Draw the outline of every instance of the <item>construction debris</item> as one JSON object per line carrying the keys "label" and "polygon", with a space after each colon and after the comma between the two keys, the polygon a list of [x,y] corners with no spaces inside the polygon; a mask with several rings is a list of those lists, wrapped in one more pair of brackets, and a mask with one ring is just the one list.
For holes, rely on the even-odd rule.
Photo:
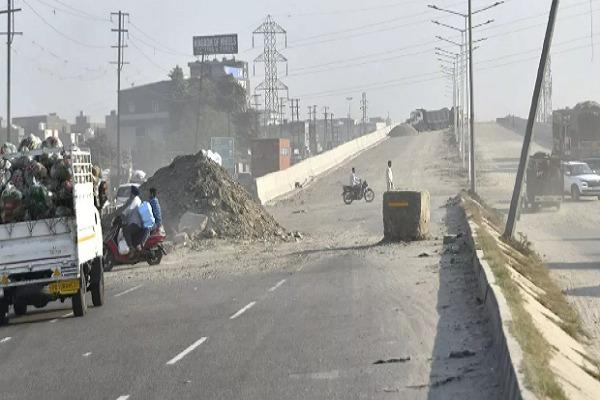
{"label": "construction debris", "polygon": [[201,153],[177,157],[170,165],[161,169],[145,183],[141,187],[142,193],[146,194],[150,188],[157,188],[162,211],[164,226],[168,233],[174,236],[182,221],[193,215],[205,217],[207,222],[199,221],[198,229],[191,233],[188,225],[184,228],[193,240],[208,238],[226,238],[250,240],[266,240],[282,238],[286,235],[285,231],[265,209],[254,201],[246,190],[231,178],[226,170]]}
{"label": "construction debris", "polygon": [[400,124],[391,130],[389,134],[390,137],[397,137],[414,135],[418,134],[418,131],[412,126],[408,124]]}

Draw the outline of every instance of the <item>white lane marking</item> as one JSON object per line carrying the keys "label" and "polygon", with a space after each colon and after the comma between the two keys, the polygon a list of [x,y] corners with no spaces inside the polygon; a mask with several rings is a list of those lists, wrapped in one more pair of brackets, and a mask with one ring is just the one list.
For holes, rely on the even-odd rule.
{"label": "white lane marking", "polygon": [[256,304],[256,301],[253,301],[241,309],[236,313],[229,318],[232,320],[237,318],[240,316],[246,311],[252,307]]}
{"label": "white lane marking", "polygon": [[173,365],[175,364],[182,359],[191,352],[207,340],[207,337],[203,337],[197,341],[173,358],[166,363],[168,365]]}
{"label": "white lane marking", "polygon": [[139,285],[134,287],[133,287],[115,295],[114,297],[120,297],[124,295],[132,292],[136,290],[137,290],[143,286],[144,285]]}
{"label": "white lane marking", "polygon": [[270,292],[272,292],[276,290],[282,285],[286,282],[286,279],[283,279],[274,286],[267,290]]}
{"label": "white lane marking", "polygon": [[92,355],[92,352],[87,352],[82,355],[84,357],[88,357]]}
{"label": "white lane marking", "polygon": [[0,340],[0,344],[5,343],[11,340],[13,338],[11,337],[6,337]]}
{"label": "white lane marking", "polygon": [[116,399],[119,400],[128,400],[130,396],[131,395],[123,395],[121,396],[120,396]]}

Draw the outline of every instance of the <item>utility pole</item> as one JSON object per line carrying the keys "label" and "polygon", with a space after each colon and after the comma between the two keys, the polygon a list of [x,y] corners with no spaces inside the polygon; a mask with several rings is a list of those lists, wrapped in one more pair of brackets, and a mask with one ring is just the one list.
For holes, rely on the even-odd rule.
{"label": "utility pole", "polygon": [[6,115],[7,123],[7,141],[10,142],[12,138],[11,137],[11,50],[14,35],[22,35],[22,32],[14,32],[14,16],[16,12],[20,12],[21,8],[15,9],[14,6],[14,0],[7,0],[7,9],[0,11],[0,14],[7,14],[7,32],[5,33],[7,36],[7,117]]}
{"label": "utility pole", "polygon": [[521,198],[523,182],[528,163],[530,147],[533,135],[533,128],[540,101],[540,94],[542,90],[547,63],[552,42],[556,18],[559,4],[559,0],[553,0],[552,3],[540,61],[529,114],[517,175],[506,226],[503,236],[506,238],[512,238],[514,234],[517,214]]}
{"label": "utility pole", "polygon": [[352,119],[351,110],[351,106],[353,98],[353,97],[348,96],[350,97],[346,97],[346,99],[348,102],[348,114],[347,119],[348,117],[347,128],[347,141],[350,141],[351,139],[351,123]]}
{"label": "utility pole", "polygon": [[124,43],[124,33],[128,33],[128,30],[124,28],[125,22],[125,17],[129,18],[129,14],[120,11],[111,13],[111,21],[113,16],[118,16],[118,27],[110,29],[112,32],[116,32],[118,37],[118,44],[110,47],[117,49],[117,61],[110,64],[117,64],[117,153],[118,151],[117,158],[118,169],[117,176],[117,186],[121,184],[122,173],[121,156],[121,139],[120,128],[121,106],[120,95],[121,87],[121,73],[124,65],[129,63],[124,61],[124,48],[128,47]]}
{"label": "utility pole", "polygon": [[367,112],[368,108],[367,96],[365,92],[363,92],[362,95],[361,103],[362,117],[362,135],[366,135]]}
{"label": "utility pole", "polygon": [[327,139],[328,125],[328,112],[329,108],[328,106],[324,106],[324,140],[326,149],[329,150],[329,147]]}
{"label": "utility pole", "polygon": [[331,124],[330,122],[331,132],[331,138],[332,148],[336,146],[335,144],[336,142],[334,128],[334,120],[333,122],[334,114],[332,113],[330,114],[330,118]]}

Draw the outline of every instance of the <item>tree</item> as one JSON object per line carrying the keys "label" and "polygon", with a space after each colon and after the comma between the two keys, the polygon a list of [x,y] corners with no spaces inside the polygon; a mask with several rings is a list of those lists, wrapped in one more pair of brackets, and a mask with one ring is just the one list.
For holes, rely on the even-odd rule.
{"label": "tree", "polygon": [[112,160],[116,157],[117,153],[116,148],[112,145],[108,139],[107,135],[99,133],[89,139],[84,143],[84,147],[86,147],[90,149],[93,164],[101,166],[103,168],[110,168],[112,164]]}

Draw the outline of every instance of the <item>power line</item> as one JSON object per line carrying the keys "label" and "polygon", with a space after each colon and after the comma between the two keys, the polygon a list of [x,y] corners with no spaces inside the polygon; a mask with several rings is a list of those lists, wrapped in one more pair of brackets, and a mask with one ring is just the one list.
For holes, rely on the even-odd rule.
{"label": "power line", "polygon": [[108,47],[104,45],[96,45],[82,42],[77,39],[73,38],[59,30],[50,23],[32,6],[26,0],[22,0],[25,5],[46,25],[58,34],[64,38],[72,42],[81,46],[90,48],[99,49],[104,49]]}
{"label": "power line", "polygon": [[[76,9],[65,4],[67,6],[70,8],[62,8],[55,5],[47,2],[43,0],[33,0],[52,9],[55,15],[57,10],[58,11],[75,17],[98,22],[102,22],[106,23],[111,21],[109,19],[103,18],[86,13],[82,11],[72,11]],[[62,4],[58,0],[57,3]]]}
{"label": "power line", "polygon": [[[400,78],[392,80],[371,83],[366,85],[341,88],[325,91],[302,94],[301,97],[306,98],[316,98],[329,97],[362,90],[377,90],[401,86],[406,86],[416,84],[446,79],[442,74],[441,76],[439,70]],[[480,71],[486,71],[522,63],[528,61],[535,60],[539,60],[539,53],[532,56],[489,66],[477,69]],[[580,50],[589,49],[590,44],[586,44],[579,46],[571,47],[558,51],[553,51],[553,56],[574,52]],[[475,66],[493,61],[503,60],[507,56],[501,56],[474,63]],[[538,53],[540,48],[528,51],[530,53],[534,52]],[[590,39],[587,35],[579,39],[586,38]],[[418,78],[424,78],[419,80]]]}
{"label": "power line", "polygon": [[[417,47],[421,47],[437,43],[437,41],[428,41],[387,51],[369,54],[369,55],[355,57],[343,60],[339,60],[310,66],[295,68],[295,72],[289,75],[291,77],[302,76],[312,74],[323,73],[333,71],[337,71],[341,68],[353,67],[380,63],[397,60],[402,58],[415,56],[430,53],[430,49],[422,51],[381,58],[374,59],[375,57]],[[542,23],[536,24],[505,32],[489,35],[487,39],[490,39],[507,36],[546,25]],[[352,63],[344,65],[339,65],[345,61],[360,60],[367,57],[371,60],[358,63]],[[565,20],[589,15],[587,11],[586,12],[575,14],[562,19]],[[537,16],[519,19],[520,21],[539,17]],[[500,25],[504,26],[512,24],[512,22]],[[332,66],[329,68],[322,68],[322,67]],[[597,9],[593,12],[600,11],[600,9]]]}
{"label": "power line", "polygon": [[162,66],[157,63],[149,56],[138,46],[136,45],[135,41],[130,38],[129,43],[152,65],[156,68],[164,72],[168,73],[171,71],[170,70]]}
{"label": "power line", "polygon": [[[153,43],[156,44],[155,48],[160,51],[164,53],[175,55],[185,56],[186,57],[190,57],[190,54],[181,52],[170,48],[162,44],[150,35],[144,31],[138,26],[134,23],[130,21],[130,25],[137,31],[144,36]],[[139,37],[137,39],[141,41]],[[148,46],[152,46],[151,44]]]}

